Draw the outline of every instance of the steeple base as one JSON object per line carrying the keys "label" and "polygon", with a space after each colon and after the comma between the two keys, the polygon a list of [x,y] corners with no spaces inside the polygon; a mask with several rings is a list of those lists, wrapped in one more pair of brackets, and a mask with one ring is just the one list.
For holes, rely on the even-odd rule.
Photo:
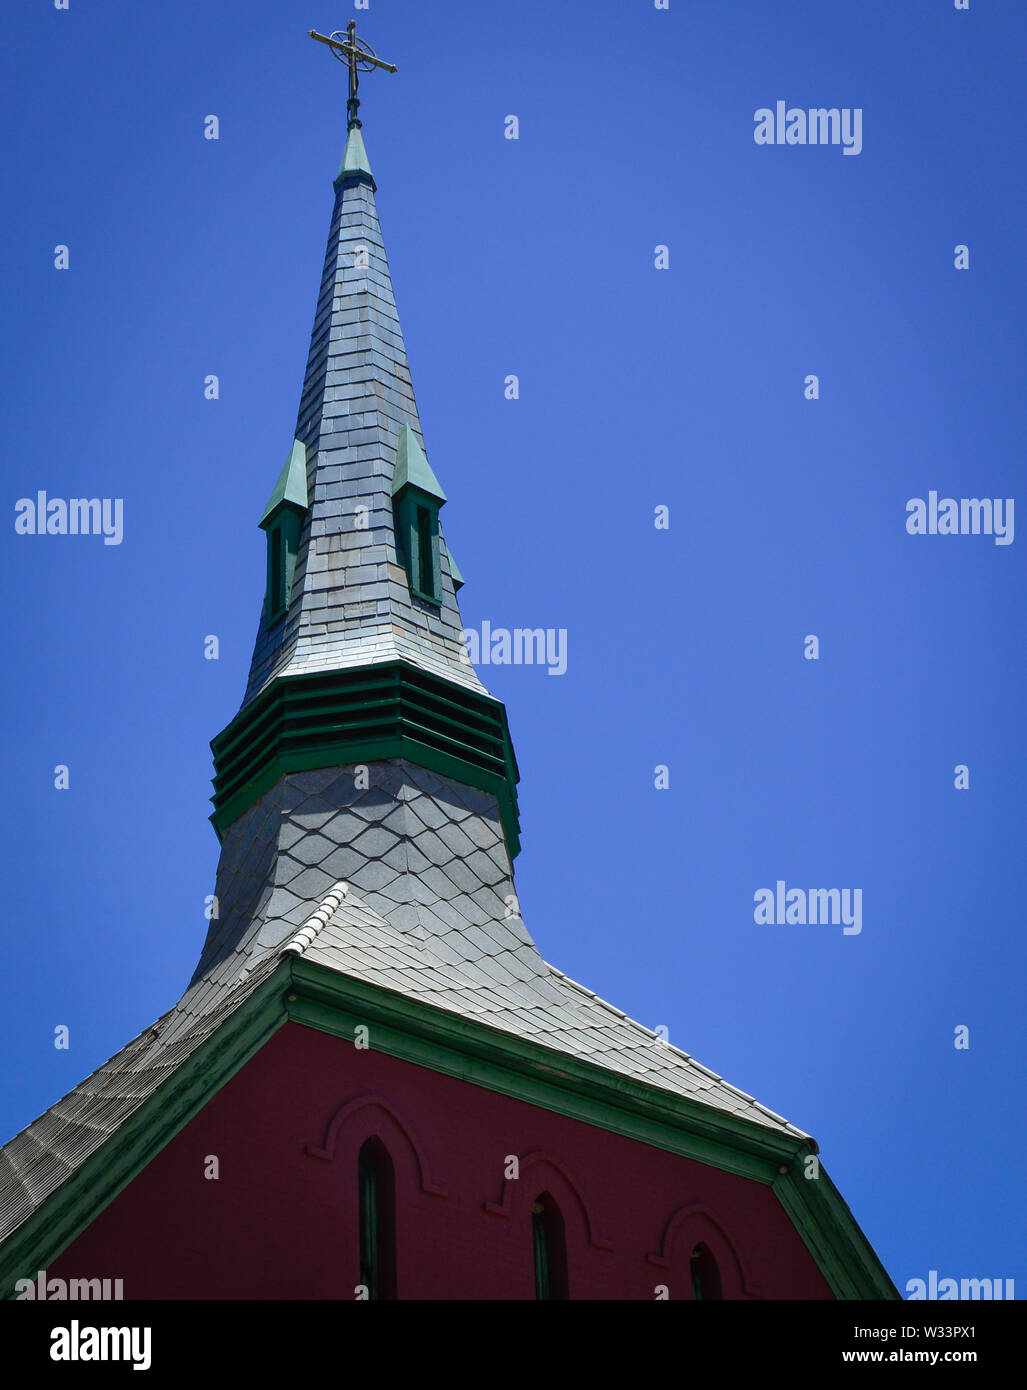
{"label": "steeple base", "polygon": [[430,946],[443,960],[478,961],[491,955],[502,969],[521,979],[548,972],[519,915],[508,849],[496,796],[463,782],[441,776],[410,760],[391,759],[297,772],[283,776],[235,820],[224,836],[215,889],[216,912],[190,989],[231,985],[302,926],[316,907],[339,880],[393,927]]}
{"label": "steeple base", "polygon": [[286,773],[400,758],[490,794],[496,799],[511,860],[520,850],[516,785],[518,776],[503,703],[429,674],[405,662],[384,662],[373,665],[276,679],[212,741],[215,769],[212,823],[220,836]]}

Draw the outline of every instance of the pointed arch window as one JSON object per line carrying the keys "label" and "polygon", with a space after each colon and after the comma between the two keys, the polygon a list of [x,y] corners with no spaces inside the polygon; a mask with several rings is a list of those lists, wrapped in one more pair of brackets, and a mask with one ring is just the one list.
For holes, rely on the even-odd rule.
{"label": "pointed arch window", "polygon": [[719,1269],[713,1256],[706,1244],[700,1244],[693,1249],[690,1262],[693,1296],[695,1300],[711,1301],[723,1299]]}
{"label": "pointed arch window", "polygon": [[560,1211],[550,1194],[544,1192],[533,1204],[531,1213],[536,1296],[538,1300],[563,1300],[568,1299],[565,1226]]}
{"label": "pointed arch window", "polygon": [[395,1183],[393,1166],[385,1146],[375,1137],[364,1142],[358,1157],[359,1249],[359,1283],[367,1287],[370,1300],[387,1300],[396,1298]]}

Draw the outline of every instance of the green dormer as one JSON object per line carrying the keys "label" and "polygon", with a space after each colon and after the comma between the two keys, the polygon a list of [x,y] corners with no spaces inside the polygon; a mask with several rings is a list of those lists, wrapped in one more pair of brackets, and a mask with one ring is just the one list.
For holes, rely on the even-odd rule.
{"label": "green dormer", "polygon": [[267,537],[267,583],[264,612],[264,623],[270,628],[288,612],[303,520],[308,510],[306,446],[296,438],[259,523]]}
{"label": "green dormer", "polygon": [[407,572],[411,594],[425,602],[437,606],[441,604],[441,557],[439,523],[439,511],[446,498],[410,425],[405,423],[398,434],[392,489],[393,509],[397,554]]}

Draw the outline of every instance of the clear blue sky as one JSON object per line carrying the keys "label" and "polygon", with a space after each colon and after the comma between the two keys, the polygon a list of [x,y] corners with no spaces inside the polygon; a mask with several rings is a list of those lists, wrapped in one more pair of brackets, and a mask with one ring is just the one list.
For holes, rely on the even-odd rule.
{"label": "clear blue sky", "polygon": [[[454,3],[372,0],[360,30],[401,72],[364,78],[362,117],[430,460],[449,498],[443,524],[464,575],[464,622],[567,628],[569,671],[488,667],[481,674],[507,706],[522,776],[519,890],[525,921],[548,959],[820,1139],[825,1164],[894,1278],[1003,1276],[1025,1290],[1023,1090],[1025,640],[1023,64],[1027,10],[1019,0],[906,0],[669,0]],[[263,595],[263,537],[255,525],[291,442],[344,131],[343,70],[304,32],[345,26],[353,8],[320,0],[192,4],[36,0],[5,15],[2,361],[7,526],[0,528],[6,620],[3,975],[0,1135],[10,1137],[176,1000],[198,958],[216,861],[208,743],[238,709]],[[907,536],[906,499],[939,494],[1022,499],[1023,535],[1000,547],[987,537]],[[53,497],[123,497],[125,541],[15,535],[14,502],[43,488]],[[753,892],[776,883],[863,889],[863,932],[754,924]],[[754,144],[754,110],[777,102],[863,109],[863,150]],[[821,660],[803,660],[805,634],[820,636]],[[672,508],[669,532],[652,527],[657,504]],[[203,140],[205,115],[220,117],[220,141]],[[70,790],[53,790],[55,765],[70,766]],[[55,1025],[71,1028],[70,1051],[53,1049]],[[221,637],[221,660],[202,659],[209,633]],[[653,789],[655,765],[670,766],[670,790]],[[506,374],[520,376],[520,400],[503,399]],[[206,374],[220,376],[221,399],[204,400]],[[819,375],[821,399],[803,399],[806,374]],[[55,245],[70,247],[70,270],[53,269]],[[520,140],[502,138],[506,115],[520,117]],[[958,243],[970,246],[970,271],[953,268]],[[970,789],[954,790],[955,765],[969,765]],[[670,269],[653,269],[655,246],[669,246]]]}

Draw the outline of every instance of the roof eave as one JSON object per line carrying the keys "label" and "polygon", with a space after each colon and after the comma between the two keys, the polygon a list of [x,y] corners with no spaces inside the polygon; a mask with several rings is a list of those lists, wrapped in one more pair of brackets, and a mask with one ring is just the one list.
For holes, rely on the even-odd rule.
{"label": "roof eave", "polygon": [[354,1026],[373,1020],[377,1050],[597,1126],[771,1187],[838,1299],[899,1299],[893,1282],[821,1165],[817,1182],[805,1178],[805,1159],[816,1152],[816,1141],[801,1133],[789,1134],[515,1036],[349,976],[300,956],[294,960],[287,1010],[291,1021],[352,1040]]}
{"label": "roof eave", "polygon": [[354,1025],[373,1021],[376,1050],[761,1183],[772,1188],[837,1299],[896,1299],[901,1297],[823,1168],[815,1182],[805,1179],[804,1162],[816,1145],[808,1136],[776,1130],[414,1000],[290,953],[270,964],[267,977],[168,1076],[0,1245],[0,1298],[13,1298],[15,1282],[49,1266],[286,1021],[352,1040]]}

